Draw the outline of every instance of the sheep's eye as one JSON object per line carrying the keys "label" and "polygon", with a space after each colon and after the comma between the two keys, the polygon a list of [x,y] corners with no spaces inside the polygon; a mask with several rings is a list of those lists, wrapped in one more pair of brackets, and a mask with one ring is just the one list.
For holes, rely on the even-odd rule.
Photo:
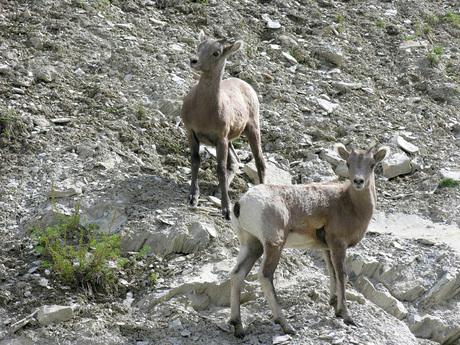
{"label": "sheep's eye", "polygon": [[373,170],[375,168],[376,164],[374,162],[372,165],[371,163],[370,169]]}
{"label": "sheep's eye", "polygon": [[214,57],[218,57],[219,56],[219,52],[217,51],[216,50],[213,54]]}
{"label": "sheep's eye", "polygon": [[350,169],[350,163],[348,161],[346,164],[348,169],[349,167]]}

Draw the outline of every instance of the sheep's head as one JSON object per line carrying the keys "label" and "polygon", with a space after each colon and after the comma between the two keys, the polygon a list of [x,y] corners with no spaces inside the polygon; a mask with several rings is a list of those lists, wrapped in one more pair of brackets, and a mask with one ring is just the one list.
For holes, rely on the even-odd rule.
{"label": "sheep's head", "polygon": [[347,162],[350,178],[353,188],[358,191],[367,189],[372,178],[373,181],[373,176],[376,165],[388,156],[390,152],[389,147],[384,146],[375,151],[373,147],[367,150],[353,149],[349,151],[341,144],[336,144],[334,148],[339,155]]}
{"label": "sheep's head", "polygon": [[216,70],[220,72],[224,65],[227,57],[237,51],[241,47],[243,42],[240,39],[233,44],[226,44],[227,39],[217,40],[205,36],[203,31],[201,31],[199,36],[200,44],[198,45],[197,54],[190,59],[190,64],[193,69],[203,72],[212,71]]}

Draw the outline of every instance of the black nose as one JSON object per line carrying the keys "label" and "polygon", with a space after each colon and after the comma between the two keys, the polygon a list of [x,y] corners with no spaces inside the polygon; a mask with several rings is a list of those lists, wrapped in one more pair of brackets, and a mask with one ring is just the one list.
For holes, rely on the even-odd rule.
{"label": "black nose", "polygon": [[364,179],[362,178],[354,178],[354,180],[353,181],[355,186],[360,186],[364,185]]}
{"label": "black nose", "polygon": [[190,65],[192,65],[192,66],[196,64],[197,62],[198,64],[198,59],[194,57],[190,59]]}

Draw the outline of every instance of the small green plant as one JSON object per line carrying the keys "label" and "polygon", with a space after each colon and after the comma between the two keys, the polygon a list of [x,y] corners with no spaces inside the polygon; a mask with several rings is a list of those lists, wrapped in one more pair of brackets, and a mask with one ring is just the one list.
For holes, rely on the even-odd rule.
{"label": "small green plant", "polygon": [[456,188],[460,186],[460,182],[455,180],[451,178],[446,178],[442,180],[441,180],[438,185],[439,188]]}
{"label": "small green plant", "polygon": [[[64,284],[89,287],[94,290],[100,287],[114,286],[117,269],[123,269],[130,260],[121,256],[120,251],[121,242],[118,234],[110,234],[110,229],[106,234],[99,231],[99,227],[95,225],[82,225],[80,219],[79,204],[77,204],[74,214],[69,217],[56,214],[58,221],[56,225],[43,229],[39,227],[29,229],[32,238],[36,244],[35,248],[44,258],[42,262],[43,266],[52,270]],[[149,252],[151,248],[145,248],[136,255],[137,259]]]}
{"label": "small green plant", "polygon": [[156,274],[155,273],[151,273],[150,277],[150,281],[152,282],[156,282],[158,278]]}
{"label": "small green plant", "polygon": [[440,61],[438,55],[432,52],[431,52],[429,53],[428,53],[427,57],[429,61],[430,66],[432,66],[432,67],[440,63],[438,62]]}
{"label": "small green plant", "polygon": [[451,23],[459,28],[460,28],[460,15],[452,13],[451,11],[448,11],[444,17],[442,18],[443,22]]}
{"label": "small green plant", "polygon": [[0,112],[0,120],[9,121],[17,120],[19,118],[15,112],[14,109],[10,109],[3,107]]}
{"label": "small green plant", "polygon": [[442,55],[443,53],[443,47],[441,46],[439,46],[433,49],[433,53],[437,55]]}
{"label": "small green plant", "polygon": [[374,24],[379,27],[386,27],[387,25],[384,20],[385,19],[379,19],[375,21]]}
{"label": "small green plant", "polygon": [[424,15],[426,16],[425,21],[428,25],[436,25],[439,21],[439,17],[434,14],[428,13]]}
{"label": "small green plant", "polygon": [[242,147],[242,143],[237,139],[235,139],[232,143],[233,147],[237,149],[241,149]]}
{"label": "small green plant", "polygon": [[337,14],[336,17],[337,24],[338,23],[342,24],[344,20],[344,16],[342,14]]}
{"label": "small green plant", "polygon": [[117,108],[109,106],[106,107],[106,111],[107,111],[111,113],[115,113],[119,110]]}
{"label": "small green plant", "polygon": [[77,6],[79,8],[86,9],[87,7],[87,5],[83,3],[78,3]]}

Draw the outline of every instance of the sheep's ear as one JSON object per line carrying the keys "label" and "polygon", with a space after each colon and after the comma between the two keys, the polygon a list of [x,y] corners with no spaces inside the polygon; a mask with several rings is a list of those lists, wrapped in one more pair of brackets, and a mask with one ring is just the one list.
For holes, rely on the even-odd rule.
{"label": "sheep's ear", "polygon": [[377,163],[383,160],[389,156],[390,154],[390,148],[386,146],[382,146],[378,151],[374,153],[374,159],[376,163]]}
{"label": "sheep's ear", "polygon": [[227,46],[224,48],[223,53],[227,56],[234,53],[242,47],[243,43],[243,41],[241,40],[237,40],[234,44]]}
{"label": "sheep's ear", "polygon": [[204,41],[207,38],[203,30],[200,30],[199,37],[199,39],[200,43]]}
{"label": "sheep's ear", "polygon": [[334,147],[335,152],[337,152],[342,159],[347,160],[349,160],[348,159],[350,155],[350,151],[347,150],[343,144],[339,143],[335,144]]}

